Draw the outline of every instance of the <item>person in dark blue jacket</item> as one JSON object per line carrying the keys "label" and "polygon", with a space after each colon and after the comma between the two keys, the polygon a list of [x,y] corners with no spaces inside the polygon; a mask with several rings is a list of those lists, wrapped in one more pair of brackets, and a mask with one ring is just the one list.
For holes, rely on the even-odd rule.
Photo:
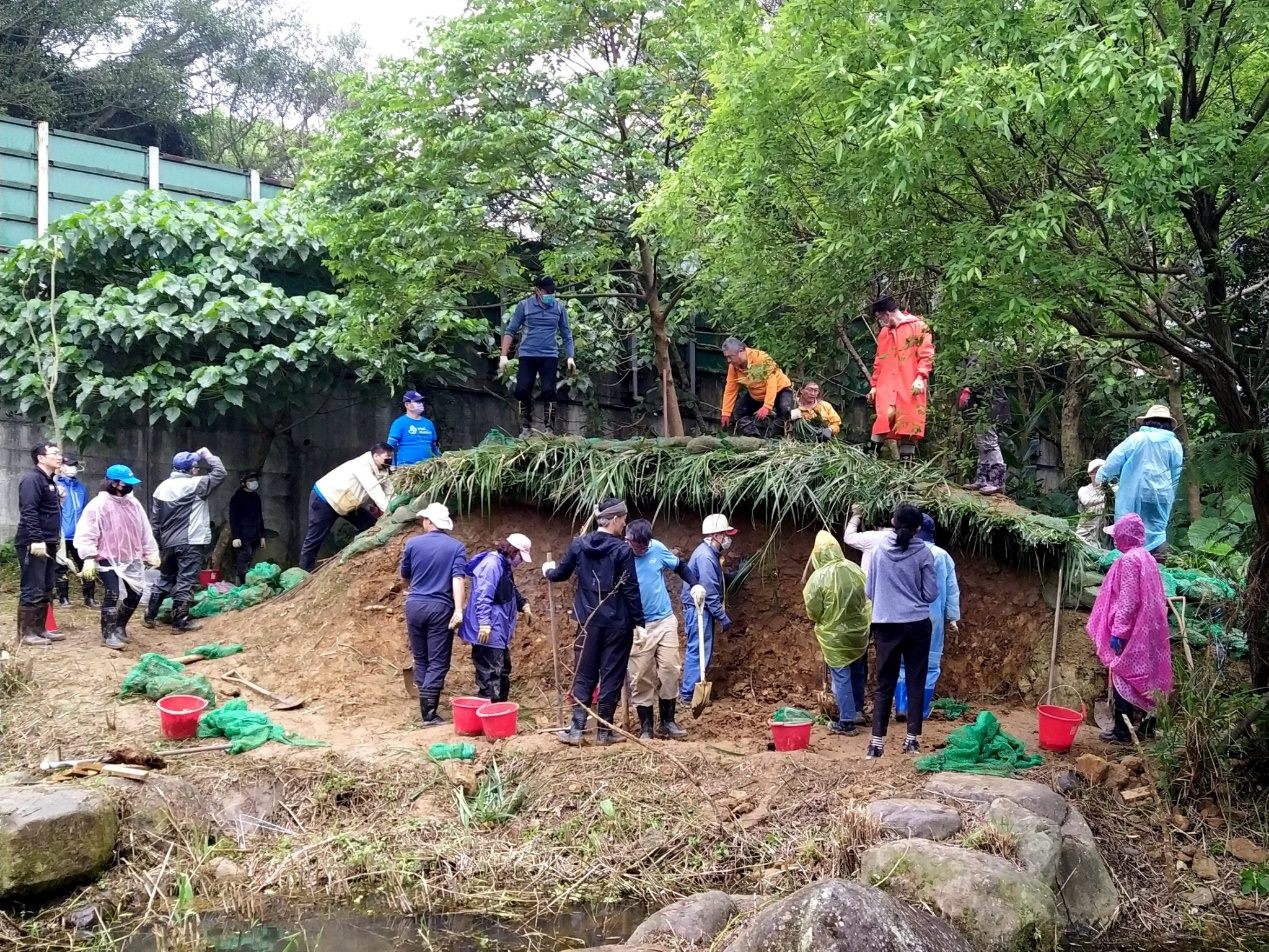
{"label": "person in dark blue jacket", "polygon": [[[685,580],[680,597],[685,619],[685,657],[679,697],[681,703],[690,704],[694,685],[703,680],[712,656],[715,624],[725,631],[732,625],[723,605],[723,594],[726,581],[721,562],[721,553],[729,549],[736,532],[724,514],[710,514],[702,522],[702,540],[690,558],[688,564],[704,594],[703,604],[700,609],[703,626],[699,631],[696,617],[698,595],[693,594],[692,587]],[[704,649],[704,659],[699,655],[702,641]]]}
{"label": "person in dark blue jacket", "polygon": [[[65,556],[74,566],[76,572],[82,570],[83,562],[74,546],[75,528],[87,502],[87,488],[78,478],[80,459],[74,452],[66,452],[56,482],[61,504],[61,520],[62,534],[65,544]],[[57,588],[59,607],[70,606],[69,591],[70,564],[59,560],[57,566]],[[82,584],[85,607],[96,607],[94,582],[85,580]]]}
{"label": "person in dark blue jacket", "polygon": [[532,563],[530,539],[521,533],[512,533],[504,540],[500,540],[493,550],[480,553],[468,562],[466,567],[472,582],[466,611],[458,633],[461,640],[470,645],[478,695],[492,702],[505,702],[509,698],[511,667],[511,643],[515,633],[518,614],[531,615],[527,601],[515,585],[512,571],[519,565]]}
{"label": "person in dark blue jacket", "polygon": [[424,461],[439,455],[437,430],[434,422],[424,416],[424,396],[416,390],[409,390],[403,396],[405,413],[392,422],[386,442],[394,451],[393,466],[404,466]]}
{"label": "person in dark blue jacket", "polygon": [[522,422],[521,438],[530,437],[533,425],[533,389],[535,381],[540,381],[544,412],[544,433],[554,435],[556,407],[559,349],[557,338],[563,342],[568,371],[576,372],[574,341],[565,305],[556,298],[556,284],[550,276],[540,276],[534,281],[535,293],[518,303],[502,339],[499,371],[508,366],[510,349],[514,336],[523,329],[519,350],[519,362],[514,393],[520,405]]}

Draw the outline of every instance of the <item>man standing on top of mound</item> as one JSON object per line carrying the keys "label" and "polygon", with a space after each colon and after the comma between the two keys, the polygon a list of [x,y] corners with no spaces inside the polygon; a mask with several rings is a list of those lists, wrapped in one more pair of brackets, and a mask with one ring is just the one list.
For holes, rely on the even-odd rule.
{"label": "man standing on top of mound", "polygon": [[1167,553],[1167,530],[1183,467],[1183,447],[1173,431],[1175,424],[1168,406],[1156,403],[1137,419],[1141,427],[1114,448],[1094,477],[1100,486],[1118,478],[1115,500],[1115,522],[1134,512],[1141,517],[1146,529],[1145,548],[1161,560]]}
{"label": "man standing on top of mound", "polygon": [[911,464],[914,460],[917,442],[924,436],[928,378],[932,372],[935,350],[930,330],[921,318],[900,309],[894,298],[887,295],[872,304],[872,312],[881,322],[868,400],[875,405],[876,412],[871,439],[878,447],[891,440],[897,441],[901,462]]}
{"label": "man standing on top of mound", "polygon": [[[712,656],[714,628],[716,622],[725,631],[732,625],[722,602],[725,581],[720,554],[730,548],[737,530],[731,527],[726,516],[721,514],[711,514],[704,519],[702,525],[702,541],[689,559],[689,569],[696,577],[698,586],[704,589],[703,607],[698,628],[697,603],[693,587],[684,583],[681,594],[681,603],[684,609],[686,642],[682,685],[679,696],[682,703],[690,704],[694,685],[703,680]],[[704,657],[701,657],[701,643],[703,639]]]}
{"label": "man standing on top of mound", "polygon": [[636,630],[628,671],[632,699],[639,717],[641,739],[652,739],[654,735],[653,698],[658,700],[661,725],[655,736],[678,740],[685,739],[687,735],[675,722],[676,701],[680,687],[681,666],[679,658],[678,625],[663,576],[664,569],[672,569],[688,585],[695,605],[699,608],[704,606],[705,590],[699,586],[690,566],[653,537],[652,525],[648,520],[640,519],[630,523],[625,532],[625,537],[635,555],[635,562],[645,621],[645,628]]}
{"label": "man standing on top of mound", "polygon": [[[771,357],[763,351],[747,347],[739,338],[729,337],[723,342],[722,351],[728,367],[721,411],[721,425],[725,429],[731,426],[734,418],[737,435],[758,437],[770,435],[772,423],[782,427],[785,420],[789,420],[796,402],[790,380]],[[747,391],[740,393],[742,383]]]}
{"label": "man standing on top of mound", "polygon": [[416,390],[409,390],[402,396],[405,412],[392,423],[386,443],[394,450],[393,466],[402,466],[421,462],[439,455],[437,432],[434,422],[424,416],[424,396]]}
{"label": "man standing on top of mound", "polygon": [[372,527],[388,508],[390,466],[394,451],[390,445],[380,442],[362,455],[347,461],[317,480],[310,494],[308,524],[299,559],[299,567],[309,572],[314,570],[318,553],[336,521],[344,517],[359,533]]}
{"label": "man standing on top of mound", "polygon": [[425,728],[446,724],[437,711],[450,664],[454,632],[462,625],[466,595],[467,556],[465,546],[447,534],[454,528],[447,506],[431,502],[417,517],[424,531],[408,540],[403,549],[400,574],[409,584],[405,613],[408,639],[413,658],[413,676],[419,695],[422,724]]}
{"label": "man standing on top of mound", "polygon": [[821,399],[820,385],[815,382],[806,382],[799,392],[797,404],[790,413],[790,419],[794,421],[793,428],[794,434],[802,439],[828,442],[839,434],[841,427],[841,417],[827,400]]}
{"label": "man standing on top of mound", "polygon": [[[570,728],[556,735],[561,742],[574,746],[581,745],[588,715],[583,705],[591,699],[598,681],[597,713],[608,725],[613,722],[636,633],[645,638],[643,611],[634,554],[624,539],[628,511],[624,501],[612,497],[602,501],[593,514],[599,530],[573,540],[559,565],[549,560],[542,565],[543,576],[550,582],[565,581],[574,575],[578,577],[573,610],[580,629],[576,638],[577,662],[571,695],[575,703]],[[602,723],[597,730],[597,744],[608,745],[625,740]]]}
{"label": "man standing on top of mound", "polygon": [[555,423],[559,350],[557,339],[562,340],[569,373],[576,373],[574,341],[565,305],[556,298],[556,282],[549,276],[539,276],[534,282],[534,294],[518,303],[501,341],[500,372],[507,368],[513,336],[524,328],[518,351],[519,361],[514,394],[520,405],[522,424],[520,438],[527,438],[533,433],[533,389],[535,380],[540,381],[544,412],[543,432],[549,436],[554,434]]}
{"label": "man standing on top of mound", "polygon": [[146,628],[154,628],[162,602],[171,594],[173,601],[171,624],[176,631],[192,631],[200,627],[189,618],[193,591],[203,562],[204,548],[211,541],[210,514],[207,498],[226,479],[227,471],[221,460],[204,447],[194,452],[179,452],[173,457],[171,475],[156,487],[151,500],[151,517],[155,536],[160,549],[160,579],[152,590],[143,623]]}

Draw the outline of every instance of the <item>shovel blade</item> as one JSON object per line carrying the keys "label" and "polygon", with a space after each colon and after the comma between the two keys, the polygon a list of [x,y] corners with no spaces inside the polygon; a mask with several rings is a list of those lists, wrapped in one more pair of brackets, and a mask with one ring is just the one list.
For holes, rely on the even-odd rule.
{"label": "shovel blade", "polygon": [[305,703],[303,699],[291,698],[283,698],[276,701],[272,706],[272,710],[279,711],[284,711],[302,708]]}
{"label": "shovel blade", "polygon": [[413,698],[418,699],[418,689],[413,676],[413,666],[406,666],[401,669],[401,674],[404,685],[408,695]]}
{"label": "shovel blade", "polygon": [[1094,720],[1098,727],[1103,731],[1109,731],[1115,728],[1113,711],[1110,703],[1104,700],[1098,700],[1094,706]]}
{"label": "shovel blade", "polygon": [[698,682],[694,687],[690,707],[691,712],[693,719],[698,719],[709,702],[712,689],[712,682]]}

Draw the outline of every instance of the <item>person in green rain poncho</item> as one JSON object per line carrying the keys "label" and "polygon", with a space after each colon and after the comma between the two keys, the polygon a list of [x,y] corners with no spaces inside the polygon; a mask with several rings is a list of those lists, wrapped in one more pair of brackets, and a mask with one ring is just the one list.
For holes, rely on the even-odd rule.
{"label": "person in green rain poncho", "polygon": [[830,725],[830,733],[851,736],[859,733],[855,721],[857,702],[852,689],[849,666],[863,655],[867,648],[872,606],[865,592],[865,575],[860,567],[846,559],[838,542],[827,531],[818,531],[811,555],[811,563],[814,569],[803,590],[804,603],[830,673],[838,709],[838,720]]}

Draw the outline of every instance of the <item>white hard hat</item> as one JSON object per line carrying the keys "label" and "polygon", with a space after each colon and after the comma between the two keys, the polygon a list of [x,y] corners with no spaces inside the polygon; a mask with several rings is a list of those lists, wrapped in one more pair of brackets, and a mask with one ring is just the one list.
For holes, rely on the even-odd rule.
{"label": "white hard hat", "polygon": [[453,529],[453,522],[448,509],[445,505],[438,503],[431,503],[417,515],[419,520],[426,519],[431,522],[440,530],[449,531]]}
{"label": "white hard hat", "polygon": [[1102,467],[1106,461],[1101,458],[1097,458],[1090,461],[1087,466],[1087,473],[1092,473]]}
{"label": "white hard hat", "polygon": [[702,525],[702,535],[706,536],[718,533],[725,533],[729,535],[734,535],[739,531],[730,526],[727,517],[722,514],[711,514],[704,518]]}
{"label": "white hard hat", "polygon": [[518,550],[524,563],[527,564],[532,564],[531,551],[531,540],[526,535],[519,533],[512,533],[506,538],[506,542]]}

